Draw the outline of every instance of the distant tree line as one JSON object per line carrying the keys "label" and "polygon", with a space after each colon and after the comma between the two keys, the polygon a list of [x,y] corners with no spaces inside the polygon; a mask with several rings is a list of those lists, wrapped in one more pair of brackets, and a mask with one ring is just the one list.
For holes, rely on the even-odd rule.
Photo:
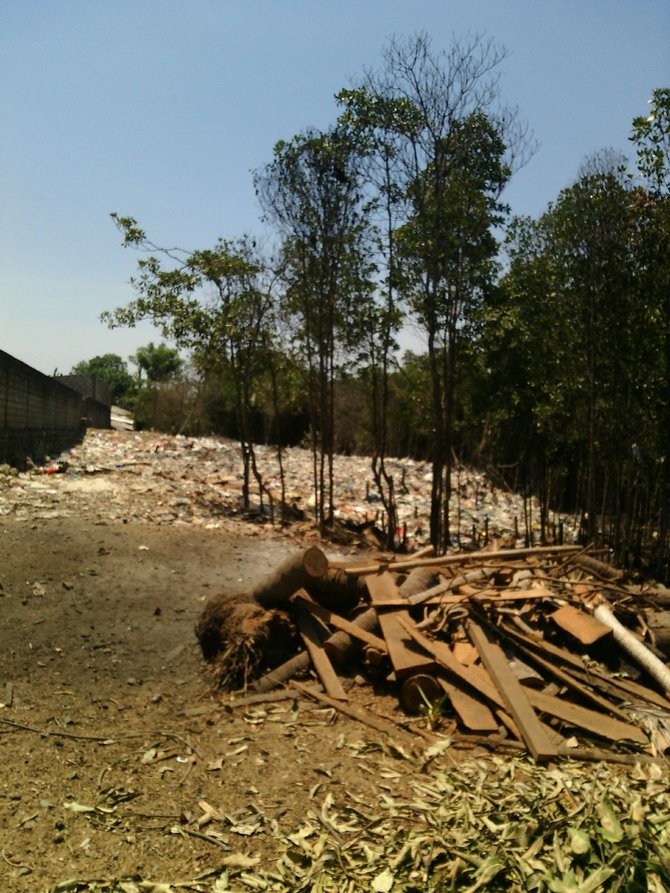
{"label": "distant tree line", "polygon": [[[525,494],[539,496],[541,537],[549,537],[552,510],[580,513],[585,540],[610,546],[621,561],[650,563],[658,573],[668,577],[670,503],[670,89],[654,90],[648,114],[632,121],[633,165],[609,150],[593,156],[538,220],[511,217],[502,199],[505,185],[535,149],[524,127],[500,99],[496,74],[505,55],[490,41],[474,36],[436,53],[425,34],[387,45],[380,68],[337,96],[341,115],[326,131],[309,130],[276,144],[271,162],[253,174],[256,193],[276,240],[268,253],[246,235],[197,252],[166,249],[152,243],[134,218],[112,214],[127,246],[140,250],[133,302],[103,316],[110,326],[129,326],[148,318],[189,358],[190,372],[178,383],[159,386],[163,398],[182,387],[186,400],[177,426],[193,432],[234,432],[240,442],[245,468],[245,499],[254,480],[264,499],[253,447],[260,438],[280,445],[301,440],[311,447],[317,522],[324,531],[333,523],[333,457],[338,450],[365,452],[388,519],[389,547],[394,543],[397,486],[387,459],[401,454],[424,458],[432,465],[431,542],[442,552],[453,539],[449,521],[454,461],[474,462]],[[426,345],[425,353],[398,353],[398,337],[410,325]]]}

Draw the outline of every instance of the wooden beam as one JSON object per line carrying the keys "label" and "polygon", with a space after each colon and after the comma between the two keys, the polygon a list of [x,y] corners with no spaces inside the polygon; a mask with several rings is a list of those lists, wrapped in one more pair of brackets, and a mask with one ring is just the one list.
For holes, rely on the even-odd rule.
{"label": "wooden beam", "polygon": [[498,724],[491,710],[480,700],[473,697],[454,684],[440,677],[439,682],[449,699],[454,710],[465,727],[474,731],[484,732],[489,731],[498,731]]}
{"label": "wooden beam", "polygon": [[572,605],[565,605],[549,615],[549,619],[584,645],[589,645],[607,635],[612,635],[612,629],[599,622],[592,616]]}
{"label": "wooden beam", "polygon": [[[379,621],[394,671],[399,678],[419,670],[426,670],[434,667],[434,660],[421,649],[407,632],[401,621],[403,617],[410,618],[407,609],[397,608],[391,612],[379,611]],[[385,572],[368,577],[366,581],[374,608],[382,607],[389,599],[398,600],[398,590],[392,575]]]}
{"label": "wooden beam", "polygon": [[473,621],[467,623],[467,632],[480,655],[483,664],[490,675],[532,756],[537,761],[546,761],[557,757],[557,752],[536,715],[524,690],[514,675],[501,648],[497,644],[490,641],[481,627]]}
{"label": "wooden beam", "polygon": [[648,744],[648,739],[645,733],[637,727],[601,713],[593,711],[550,695],[531,689],[526,689],[526,694],[529,702],[538,710],[549,715],[563,720],[573,726],[590,732],[613,741],[631,741],[641,744]]}
{"label": "wooden beam", "polygon": [[472,689],[481,694],[498,707],[505,709],[505,703],[495,687],[476,673],[476,668],[464,666],[455,659],[446,643],[431,639],[424,635],[408,617],[400,620],[409,635],[423,648],[433,656],[439,665],[446,669],[459,680],[466,683]]}
{"label": "wooden beam", "polygon": [[347,701],[348,698],[336,673],[323,647],[322,639],[315,621],[311,614],[304,608],[300,608],[298,617],[300,632],[315,669],[320,680],[329,696],[340,701]]}
{"label": "wooden beam", "polygon": [[524,654],[564,685],[607,712],[618,716],[622,721],[628,721],[628,715],[620,708],[590,688],[588,684],[585,685],[583,680],[578,679],[570,672],[542,658],[539,654],[528,649],[524,649]]}
{"label": "wooden beam", "polygon": [[381,570],[396,572],[408,570],[418,567],[444,567],[452,565],[469,564],[480,562],[489,562],[497,563],[507,558],[525,558],[533,556],[549,557],[553,556],[570,555],[580,551],[581,547],[572,545],[537,547],[525,549],[512,549],[493,551],[489,550],[483,551],[458,553],[453,555],[421,559],[408,559],[404,561],[380,561],[374,564],[345,567],[347,573],[358,575],[376,574]]}
{"label": "wooden beam", "polygon": [[512,628],[506,622],[503,627],[505,634],[515,641],[522,643],[532,650],[554,657],[565,665],[573,668],[574,675],[604,690],[606,685],[608,691],[619,690],[620,700],[630,700],[631,696],[640,698],[667,710],[669,701],[662,695],[654,690],[627,679],[610,677],[590,667],[586,666],[582,658],[543,639],[545,638],[530,636]]}
{"label": "wooden beam", "polygon": [[314,601],[304,590],[300,590],[292,600],[320,619],[332,626],[347,633],[353,637],[384,652],[388,651],[385,641],[381,638],[371,633]]}

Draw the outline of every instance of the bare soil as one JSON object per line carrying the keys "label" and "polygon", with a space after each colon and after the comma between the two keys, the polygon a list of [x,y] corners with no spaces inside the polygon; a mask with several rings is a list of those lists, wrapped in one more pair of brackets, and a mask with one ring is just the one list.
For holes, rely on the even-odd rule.
{"label": "bare soil", "polygon": [[[359,797],[369,804],[379,797],[375,756],[367,759],[346,743],[380,739],[375,731],[303,699],[232,711],[210,686],[193,629],[205,600],[217,592],[242,593],[297,544],[240,523],[239,532],[119,521],[99,522],[85,515],[40,519],[37,512],[32,520],[3,519],[0,523],[0,787],[0,891],[47,891],[67,880],[83,881],[132,877],[172,883],[214,871],[231,852],[260,857],[259,868],[272,868],[279,837],[298,826],[313,798],[331,789],[340,797]],[[367,686],[353,684],[352,699],[360,706],[381,699]],[[394,698],[381,707],[397,711]]]}

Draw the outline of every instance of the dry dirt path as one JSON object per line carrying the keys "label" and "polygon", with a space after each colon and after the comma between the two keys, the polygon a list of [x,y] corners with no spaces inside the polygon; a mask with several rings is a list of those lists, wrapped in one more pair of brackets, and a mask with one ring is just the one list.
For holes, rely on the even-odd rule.
{"label": "dry dirt path", "polygon": [[[273,836],[281,826],[288,831],[303,818],[310,788],[319,782],[369,796],[373,785],[372,770],[357,757],[348,760],[339,735],[365,739],[365,731],[316,707],[288,702],[257,710],[224,712],[209,690],[193,629],[204,599],[218,590],[240,591],[295,546],[286,541],[189,528],[116,523],[92,525],[87,519],[64,518],[30,523],[5,520],[0,525],[0,701],[12,701],[0,709],[0,841],[0,890],[40,892],[69,878],[117,878],[133,875],[162,880],[191,878],[220,864],[226,853],[241,851],[272,855]],[[194,835],[204,801],[225,817],[226,839],[219,847]]]}

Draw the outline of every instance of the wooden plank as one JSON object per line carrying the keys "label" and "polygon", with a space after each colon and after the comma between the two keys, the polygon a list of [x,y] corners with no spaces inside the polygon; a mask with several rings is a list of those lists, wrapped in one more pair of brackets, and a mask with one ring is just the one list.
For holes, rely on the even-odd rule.
{"label": "wooden plank", "polygon": [[[529,601],[539,599],[557,598],[557,594],[549,589],[514,590],[510,589],[504,590],[485,589],[477,590],[473,592],[433,596],[426,599],[420,603],[425,606],[438,605],[455,605],[472,600],[487,604],[498,602],[521,601]],[[400,605],[400,601],[390,600],[385,604],[389,607]],[[409,601],[413,603],[411,597]]]}
{"label": "wooden plank", "polygon": [[[409,615],[407,609],[400,608],[390,612],[379,611],[379,622],[387,647],[390,660],[396,674],[399,678],[410,673],[433,668],[436,662],[420,648],[402,625],[401,618]],[[370,576],[366,580],[372,603],[375,608],[383,606],[388,599],[398,599],[398,591],[394,579],[388,572]]]}
{"label": "wooden plank", "polygon": [[483,590],[472,595],[474,601],[490,603],[523,600],[546,599],[553,599],[557,598],[556,592],[546,587],[535,587],[524,590],[514,589],[495,590],[491,589]]}
{"label": "wooden plank", "polygon": [[455,659],[465,666],[469,666],[475,663],[478,658],[478,653],[475,647],[468,641],[454,641],[451,647],[452,652]]}
{"label": "wooden plank", "polygon": [[647,701],[667,710],[669,704],[669,700],[654,690],[627,679],[610,677],[592,668],[587,668],[582,659],[578,656],[539,637],[532,637],[512,628],[505,622],[504,627],[505,634],[514,640],[523,644],[534,651],[538,651],[544,654],[550,655],[570,667],[575,676],[582,679],[586,682],[597,686],[612,693],[616,690],[620,691],[619,697],[623,700],[630,700],[631,695]]}
{"label": "wooden plank", "polygon": [[302,590],[294,597],[294,601],[322,620],[330,625],[347,633],[351,636],[384,652],[388,650],[384,639],[369,632],[319,604],[309,597],[307,593]]}
{"label": "wooden plank", "polygon": [[647,735],[637,727],[614,718],[547,694],[531,689],[526,689],[527,698],[536,709],[551,716],[561,719],[573,726],[577,727],[614,741],[631,741],[641,744],[648,744]]}
{"label": "wooden plank", "polygon": [[550,614],[549,618],[562,629],[585,645],[589,645],[607,635],[612,635],[612,630],[588,614],[571,605],[564,605],[556,611]]}
{"label": "wooden plank", "polygon": [[501,648],[489,640],[481,627],[473,621],[469,621],[467,625],[468,634],[479,652],[482,662],[490,675],[531,754],[536,761],[544,761],[557,757],[556,749],[550,740],[533,709],[526,693],[514,675]]}
{"label": "wooden plank", "polygon": [[461,683],[484,697],[498,708],[495,713],[508,730],[521,741],[521,735],[514,721],[505,711],[505,703],[485,670],[479,666],[464,666],[457,661],[446,643],[428,638],[417,628],[409,618],[402,618],[401,622],[411,636],[427,651],[432,654],[439,665],[450,672]]}
{"label": "wooden plank", "polygon": [[438,664],[497,706],[503,708],[505,707],[504,701],[494,686],[478,674],[475,667],[466,667],[459,663],[454,657],[446,643],[431,639],[424,635],[409,618],[402,617],[400,621],[408,633],[420,645],[434,657]]}
{"label": "wooden plank", "polygon": [[491,710],[481,701],[471,696],[455,685],[443,678],[439,678],[440,685],[448,696],[454,710],[465,727],[473,731],[498,731],[498,724]]}
{"label": "wooden plank", "polygon": [[318,628],[314,619],[306,609],[300,608],[298,617],[300,632],[313,664],[321,682],[329,696],[340,701],[348,701],[348,698],[337,675],[334,670],[329,658],[324,650]]}
{"label": "wooden plank", "polygon": [[564,685],[573,690],[583,697],[607,712],[619,716],[624,722],[629,720],[628,714],[610,701],[595,692],[581,680],[577,679],[569,672],[544,659],[538,654],[527,650],[526,654],[530,654],[530,659],[536,662],[548,673],[552,675]]}

